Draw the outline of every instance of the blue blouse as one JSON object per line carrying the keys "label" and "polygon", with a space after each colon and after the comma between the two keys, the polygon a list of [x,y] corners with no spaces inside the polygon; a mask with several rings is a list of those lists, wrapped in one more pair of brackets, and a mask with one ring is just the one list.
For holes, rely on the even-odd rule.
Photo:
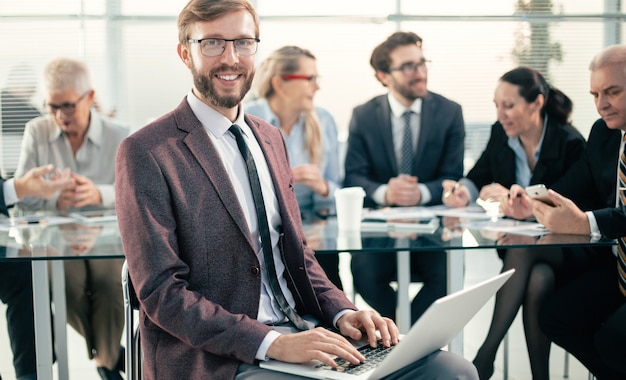
{"label": "blue blouse", "polygon": [[[340,187],[340,169],[339,165],[337,127],[331,114],[323,108],[314,107],[320,122],[322,149],[321,161],[318,165],[322,174],[328,185],[328,197],[323,197],[311,190],[308,186],[301,184],[295,184],[295,192],[299,206],[302,209],[334,203],[334,191]],[[312,163],[305,143],[305,130],[304,121],[305,117],[303,113],[293,126],[289,135],[282,134],[287,147],[291,167]],[[244,112],[257,116],[267,121],[276,127],[280,127],[278,119],[265,99],[258,99],[244,106]]]}

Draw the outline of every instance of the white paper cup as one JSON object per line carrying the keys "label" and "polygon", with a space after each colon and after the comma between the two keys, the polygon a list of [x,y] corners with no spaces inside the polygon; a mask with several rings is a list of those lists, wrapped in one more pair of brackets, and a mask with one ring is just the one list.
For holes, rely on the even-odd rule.
{"label": "white paper cup", "polygon": [[363,206],[363,201],[365,196],[365,192],[362,187],[348,187],[346,188],[337,189],[334,194],[335,199],[338,228],[341,231],[359,231],[361,222]]}

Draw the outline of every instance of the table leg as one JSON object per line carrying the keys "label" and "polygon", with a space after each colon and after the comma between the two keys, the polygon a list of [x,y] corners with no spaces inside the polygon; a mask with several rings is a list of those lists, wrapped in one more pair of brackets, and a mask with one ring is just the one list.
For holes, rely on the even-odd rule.
{"label": "table leg", "polygon": [[397,292],[397,324],[401,334],[406,334],[409,330],[411,326],[411,315],[409,291],[410,279],[410,251],[397,251],[397,283],[398,287]]}
{"label": "table leg", "polygon": [[[461,290],[464,286],[464,257],[465,255],[464,250],[449,250],[446,252],[447,256],[448,294]],[[462,356],[463,354],[463,329],[455,338],[454,337],[448,346],[448,351],[456,353]]]}
{"label": "table leg", "polygon": [[33,292],[35,332],[36,352],[37,374],[39,380],[52,380],[52,340],[50,314],[50,300],[48,278],[47,260],[36,260],[32,262],[32,272]]}
{"label": "table leg", "polygon": [[59,260],[55,260],[51,262],[52,272],[52,298],[54,305],[55,316],[54,321],[55,343],[57,356],[58,376],[59,379],[68,379],[69,375],[67,345],[67,339],[66,320],[67,322],[64,269],[64,262]]}

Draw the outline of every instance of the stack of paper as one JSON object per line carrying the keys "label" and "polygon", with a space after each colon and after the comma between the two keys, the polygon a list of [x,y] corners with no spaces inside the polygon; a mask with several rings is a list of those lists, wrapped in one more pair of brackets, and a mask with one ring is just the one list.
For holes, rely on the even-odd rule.
{"label": "stack of paper", "polygon": [[390,207],[374,210],[364,210],[361,225],[361,230],[364,231],[410,232],[431,234],[435,232],[439,226],[439,220],[433,211],[427,207]]}

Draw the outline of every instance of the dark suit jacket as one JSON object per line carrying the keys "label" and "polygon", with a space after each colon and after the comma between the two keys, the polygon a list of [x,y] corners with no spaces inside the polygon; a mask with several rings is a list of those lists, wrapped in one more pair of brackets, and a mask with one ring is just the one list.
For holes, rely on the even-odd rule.
{"label": "dark suit jacket", "polygon": [[[240,362],[253,363],[258,346],[272,328],[257,321],[261,282],[259,267],[243,212],[219,155],[185,99],[177,108],[127,138],[120,146],[116,163],[116,187],[118,216],[123,246],[127,258],[129,270],[140,302],[145,379],[232,379]],[[294,191],[291,171],[287,158],[287,152],[279,130],[261,119],[248,115],[246,119],[260,144],[268,164],[279,203],[284,232],[285,263],[289,273],[286,277],[296,300],[299,314],[312,314],[329,326],[339,310],[356,308],[327,278],[306,243]]]}
{"label": "dark suit jacket", "polygon": [[[575,128],[569,125],[561,125],[549,119],[546,130],[541,151],[529,184],[536,184],[543,183],[549,188],[582,156],[585,148],[585,139]],[[490,138],[485,149],[474,166],[468,173],[466,177],[471,180],[479,190],[484,186],[494,182],[502,185],[507,188],[516,183],[515,170],[515,154],[508,144],[508,138],[499,122],[497,122],[492,126]]]}
{"label": "dark suit jacket", "polygon": [[4,214],[4,215],[8,216],[8,208],[5,202],[4,195],[3,185],[5,181],[3,178],[0,178],[0,213]]}
{"label": "dark suit jacket", "polygon": [[593,125],[588,139],[586,152],[580,160],[552,187],[558,192],[574,201],[582,210],[593,210],[599,229],[604,236],[611,238],[626,236],[626,207],[615,207],[617,182],[617,167],[620,153],[619,149],[621,138],[620,130],[609,129],[603,120],[599,119]]}
{"label": "dark suit jacket", "polygon": [[[347,152],[345,162],[345,173],[344,186],[362,186],[366,192],[365,207],[377,206],[371,197],[377,188],[399,174],[399,166],[395,158],[392,134],[391,111],[386,95],[381,95],[354,109],[350,123]],[[420,131],[413,169],[411,174],[417,176],[419,182],[427,186],[432,195],[429,205],[440,204],[442,193],[441,180],[446,179],[459,179],[463,174],[463,164],[465,132],[461,106],[435,93],[429,92],[423,100]]]}

